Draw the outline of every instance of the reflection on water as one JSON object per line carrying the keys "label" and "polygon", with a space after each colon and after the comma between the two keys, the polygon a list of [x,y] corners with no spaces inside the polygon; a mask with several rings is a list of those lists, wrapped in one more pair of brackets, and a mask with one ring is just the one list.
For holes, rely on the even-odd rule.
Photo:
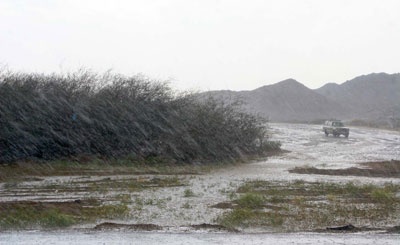
{"label": "reflection on water", "polygon": [[248,234],[204,233],[164,233],[142,232],[129,233],[115,232],[108,232],[104,233],[96,232],[91,232],[87,233],[78,231],[70,232],[29,232],[7,233],[0,234],[0,244],[24,244],[28,245],[35,244],[131,244],[151,245],[156,244],[252,244],[272,244],[276,245],[291,244],[345,244],[349,245],[354,244],[397,244],[400,239],[400,235],[388,234],[329,234],[307,233],[273,234]]}

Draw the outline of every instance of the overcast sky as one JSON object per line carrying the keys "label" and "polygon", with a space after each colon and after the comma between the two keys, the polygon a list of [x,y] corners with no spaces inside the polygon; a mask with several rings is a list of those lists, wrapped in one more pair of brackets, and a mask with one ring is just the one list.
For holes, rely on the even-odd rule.
{"label": "overcast sky", "polygon": [[171,81],[171,86],[177,89],[206,90],[228,89],[233,90],[249,90],[292,77],[310,88],[317,88],[328,82],[342,83],[359,75],[377,72],[400,73],[400,1],[394,0],[279,0],[273,1],[259,0],[109,0],[0,0],[0,64],[16,71],[41,72],[68,72],[83,67],[102,72],[111,69],[116,72],[131,75],[140,73],[152,78]]}

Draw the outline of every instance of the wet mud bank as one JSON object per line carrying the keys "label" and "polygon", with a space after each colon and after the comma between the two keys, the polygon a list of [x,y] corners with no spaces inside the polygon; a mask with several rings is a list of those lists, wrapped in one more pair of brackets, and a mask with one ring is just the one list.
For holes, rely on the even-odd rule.
{"label": "wet mud bank", "polygon": [[122,224],[109,222],[105,222],[97,225],[92,229],[97,230],[124,230],[143,231],[155,231],[162,230],[162,227],[158,225],[152,224]]}
{"label": "wet mud bank", "polygon": [[396,160],[389,161],[383,161],[375,162],[359,163],[360,167],[353,167],[342,169],[321,169],[313,167],[297,167],[293,169],[287,170],[291,173],[306,174],[333,175],[340,176],[355,176],[378,177],[383,178],[387,177],[394,178],[400,178],[400,161]]}
{"label": "wet mud bank", "polygon": [[[111,231],[109,230],[128,231],[161,231],[166,232],[171,231],[192,232],[196,231],[209,232],[240,232],[238,230],[220,225],[216,224],[210,224],[204,223],[178,227],[170,227],[168,226],[164,227],[159,225],[153,224],[126,224],[109,222],[105,222],[95,226],[92,230],[104,230]],[[92,229],[87,229],[90,230]]]}
{"label": "wet mud bank", "polygon": [[351,225],[353,224],[349,224],[347,225],[335,227],[328,227],[325,229],[318,229],[314,230],[314,232],[327,233],[325,232],[332,233],[362,233],[373,232],[377,233],[396,234],[400,234],[400,226],[395,226],[382,228],[364,227],[358,227]]}
{"label": "wet mud bank", "polygon": [[[159,225],[153,224],[125,224],[108,222],[104,222],[95,226],[94,228],[86,230],[117,231],[158,231],[163,232],[178,231],[173,229],[173,227],[164,227]],[[351,224],[341,226],[329,227],[306,231],[308,232],[331,233],[364,233],[369,232],[393,234],[400,234],[400,226],[394,226],[381,228],[371,227],[357,227]],[[203,224],[199,224],[179,227],[179,231],[191,232],[196,231],[209,232],[213,232],[240,233],[240,231],[236,229],[226,227],[222,225],[202,223]]]}

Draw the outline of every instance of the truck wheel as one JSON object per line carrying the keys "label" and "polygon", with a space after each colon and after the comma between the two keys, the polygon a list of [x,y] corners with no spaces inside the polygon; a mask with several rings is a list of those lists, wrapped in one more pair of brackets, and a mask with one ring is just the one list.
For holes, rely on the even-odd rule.
{"label": "truck wheel", "polygon": [[349,134],[345,134],[345,137],[348,138],[349,136]]}

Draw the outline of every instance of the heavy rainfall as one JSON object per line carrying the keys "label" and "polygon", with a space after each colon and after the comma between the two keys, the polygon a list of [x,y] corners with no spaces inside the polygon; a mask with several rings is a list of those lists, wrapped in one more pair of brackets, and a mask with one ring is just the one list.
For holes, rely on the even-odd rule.
{"label": "heavy rainfall", "polygon": [[104,0],[38,1],[34,3],[4,0],[0,2],[0,191],[0,244],[320,244],[397,244],[400,239],[400,83],[399,51],[400,29],[397,1],[323,1],[239,1],[146,1]]}
{"label": "heavy rainfall", "polygon": [[[282,239],[277,236],[261,237],[266,233],[299,232],[312,234],[307,240],[323,239],[319,233],[341,233],[333,239],[343,240],[343,232],[368,234],[391,243],[398,238],[400,194],[400,133],[396,130],[354,126],[342,136],[326,129],[337,130],[344,127],[343,122],[327,121],[324,125],[318,124],[268,123],[265,118],[245,112],[243,101],[233,100],[224,101],[206,94],[176,93],[168,85],[139,76],[131,77],[110,73],[98,74],[82,71],[65,75],[51,75],[2,72],[0,88],[1,108],[0,224],[2,241],[9,243],[40,242],[44,239],[66,243],[71,233],[79,240],[83,234],[114,233],[129,233],[125,240],[137,233],[140,242],[156,243],[182,233],[189,234],[182,242],[218,242],[221,238],[214,233],[229,235],[234,243],[238,233],[258,234],[254,239]],[[197,237],[198,232],[209,234],[203,240]],[[356,242],[365,237],[350,236]]]}

